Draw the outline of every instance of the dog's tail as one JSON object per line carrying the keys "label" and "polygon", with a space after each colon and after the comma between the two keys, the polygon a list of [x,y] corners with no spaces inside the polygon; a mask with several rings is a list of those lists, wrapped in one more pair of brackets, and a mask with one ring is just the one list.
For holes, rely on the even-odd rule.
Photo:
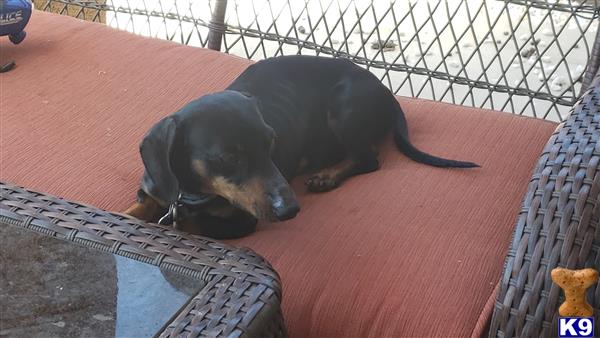
{"label": "dog's tail", "polygon": [[431,155],[420,150],[413,146],[409,139],[406,120],[399,104],[395,98],[392,99],[396,110],[396,124],[393,133],[394,141],[401,152],[413,160],[417,162],[438,167],[445,167],[468,168],[479,167],[479,165],[471,162],[452,160]]}

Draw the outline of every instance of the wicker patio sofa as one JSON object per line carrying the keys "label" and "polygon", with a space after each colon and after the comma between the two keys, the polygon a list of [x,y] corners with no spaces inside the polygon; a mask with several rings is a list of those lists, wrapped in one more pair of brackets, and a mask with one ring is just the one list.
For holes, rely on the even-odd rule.
{"label": "wicker patio sofa", "polygon": [[[398,98],[407,116],[411,137],[419,148],[446,157],[467,159],[481,164],[481,170],[447,170],[420,165],[399,154],[388,141],[381,151],[381,171],[351,179],[340,188],[327,194],[304,193],[301,177],[293,182],[303,209],[297,218],[283,223],[260,224],[257,233],[225,244],[153,224],[145,224],[121,213],[134,199],[142,168],[136,146],[145,131],[156,121],[196,97],[222,89],[252,62],[218,52],[140,37],[98,24],[47,13],[33,12],[26,42],[16,47],[1,41],[0,62],[15,58],[18,67],[0,76],[0,176],[1,186],[0,226],[18,226],[197,277],[206,286],[162,332],[163,336],[291,336],[295,337],[492,336],[553,336],[556,331],[557,308],[562,294],[550,281],[549,272],[555,266],[600,268],[600,183],[598,163],[600,159],[600,74],[578,101],[568,119],[559,125],[548,121],[418,99]],[[600,286],[592,287],[588,299],[595,308],[600,308]]]}

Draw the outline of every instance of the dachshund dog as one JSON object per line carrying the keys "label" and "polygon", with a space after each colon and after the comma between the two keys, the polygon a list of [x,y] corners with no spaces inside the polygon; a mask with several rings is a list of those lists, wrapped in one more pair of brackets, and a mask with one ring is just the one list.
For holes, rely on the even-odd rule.
{"label": "dachshund dog", "polygon": [[415,161],[439,167],[478,167],[474,163],[445,159],[422,152],[410,144],[404,115],[396,98],[373,74],[348,60],[298,55],[270,58],[256,63],[247,68],[226,90],[201,97],[154,125],[141,141],[140,152],[145,169],[136,203],[125,212],[146,221],[155,221],[162,217],[161,223],[172,223],[179,229],[216,238],[230,238],[244,236],[254,231],[258,220],[284,221],[295,217],[300,209],[295,195],[288,182],[299,173],[312,173],[306,181],[307,190],[314,192],[324,192],[336,188],[349,177],[374,171],[379,168],[376,147],[390,131],[399,150]]}

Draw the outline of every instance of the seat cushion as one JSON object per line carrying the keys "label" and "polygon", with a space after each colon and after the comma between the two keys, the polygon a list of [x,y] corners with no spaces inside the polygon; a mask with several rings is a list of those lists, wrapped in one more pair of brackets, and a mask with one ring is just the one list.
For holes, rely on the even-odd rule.
{"label": "seat cushion", "polygon": [[[534,164],[556,124],[502,113],[416,99],[398,98],[406,114],[413,143],[422,150],[444,157],[474,161],[483,167],[478,169],[442,169],[415,163],[397,151],[389,140],[380,151],[381,170],[352,178],[332,192],[317,194],[306,193],[300,177],[293,181],[303,210],[295,219],[283,223],[261,224],[257,233],[231,243],[249,247],[266,257],[280,274],[284,285],[283,306],[289,333],[294,337],[373,336],[468,336],[479,333],[488,313],[484,311],[498,280],[516,216]],[[0,179],[118,212],[127,208],[134,200],[142,170],[137,143],[154,122],[203,94],[221,90],[249,65],[250,61],[208,50],[135,36],[100,25],[35,11],[27,29],[29,37],[17,47],[2,37],[0,61],[16,60],[17,68],[0,76]]]}

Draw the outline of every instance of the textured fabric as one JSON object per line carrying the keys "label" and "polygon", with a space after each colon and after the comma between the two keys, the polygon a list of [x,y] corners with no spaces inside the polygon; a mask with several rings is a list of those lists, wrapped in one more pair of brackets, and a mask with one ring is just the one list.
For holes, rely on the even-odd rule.
{"label": "textured fabric", "polygon": [[[294,181],[302,209],[297,218],[283,223],[261,224],[257,233],[231,243],[252,248],[273,263],[284,283],[283,306],[289,332],[293,337],[316,336],[469,336],[486,325],[486,305],[500,276],[512,228],[532,168],[555,125],[548,122],[422,100],[400,98],[414,144],[425,151],[450,158],[475,161],[484,167],[470,170],[440,169],[418,164],[398,153],[389,141],[381,148],[381,171],[350,179],[337,190],[322,194],[306,194],[300,177]],[[17,68],[0,76],[0,179],[111,210],[123,210],[133,202],[143,168],[138,152],[138,142],[152,124],[196,97],[222,89],[251,62],[223,54],[140,37],[65,17],[35,12],[28,28],[28,38],[16,47],[3,38],[0,42],[0,62],[15,59]]]}

